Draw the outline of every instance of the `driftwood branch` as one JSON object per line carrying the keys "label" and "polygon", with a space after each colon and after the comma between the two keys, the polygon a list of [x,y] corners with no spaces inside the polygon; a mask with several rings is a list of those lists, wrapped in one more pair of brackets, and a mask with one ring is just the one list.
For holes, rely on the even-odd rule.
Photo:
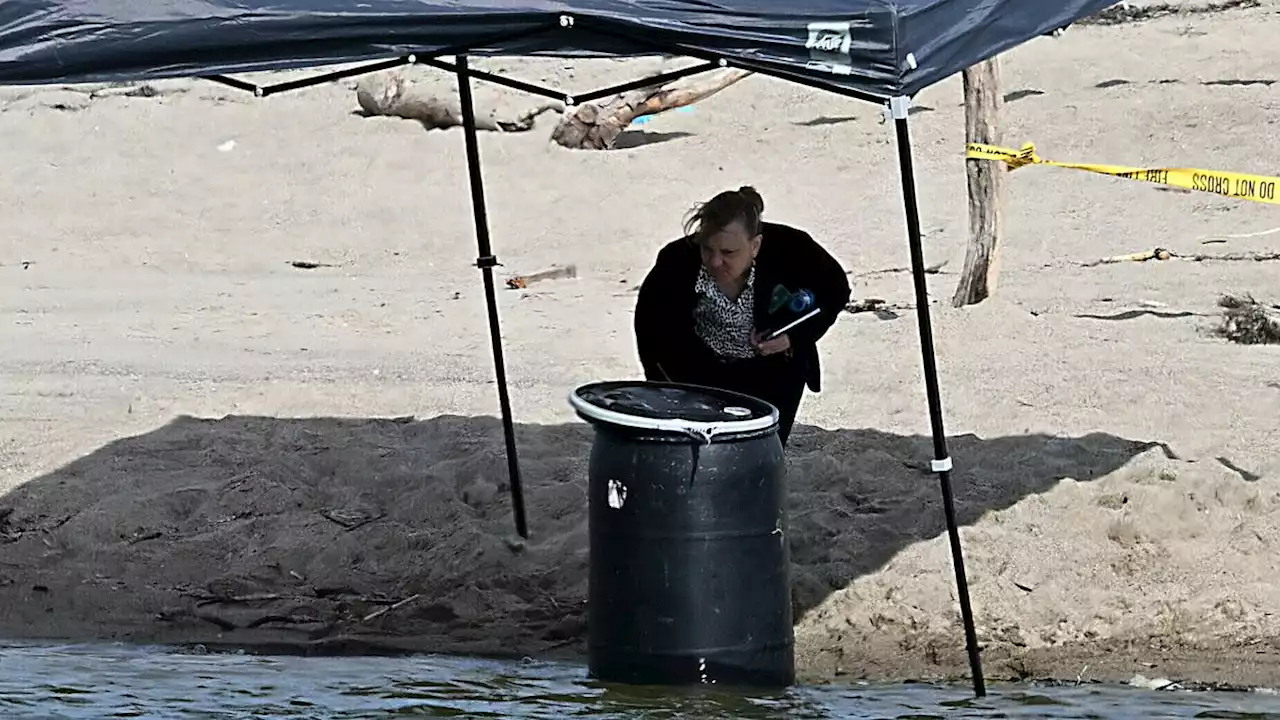
{"label": "driftwood branch", "polygon": [[507,287],[511,289],[526,289],[535,283],[558,279],[571,279],[577,277],[576,263],[563,266],[558,266],[535,272],[511,277],[506,280]]}
{"label": "driftwood branch", "polygon": [[[869,277],[887,274],[908,273],[914,272],[912,268],[908,266],[898,266],[857,273],[846,273],[856,277]],[[949,260],[942,260],[942,261],[926,266],[923,271],[926,274],[940,274],[949,262]]]}
{"label": "driftwood branch", "polygon": [[209,595],[203,595],[196,603],[197,607],[213,604],[239,604],[276,601],[292,597],[296,600],[298,596],[288,596],[276,593],[250,593],[252,594],[225,596]]}
{"label": "driftwood branch", "polygon": [[1172,252],[1164,248],[1156,248],[1152,250],[1106,257],[1092,261],[1077,263],[1082,267],[1094,267],[1106,264],[1112,264],[1126,262],[1145,262],[1151,260],[1168,260],[1174,256]]}
{"label": "driftwood branch", "polygon": [[1280,261],[1280,253],[1274,252],[1261,253],[1253,252],[1223,253],[1203,253],[1183,254],[1159,247],[1151,250],[1106,257],[1092,261],[1075,263],[1082,267],[1096,267],[1102,265],[1129,262],[1180,260],[1196,262],[1208,262],[1212,261],[1229,262],[1236,261],[1263,262]]}
{"label": "driftwood branch", "polygon": [[[694,80],[644,88],[616,95],[608,99],[576,106],[567,113],[563,103],[552,101],[546,102],[514,117],[500,117],[494,113],[477,109],[477,129],[498,132],[521,132],[533,129],[538,117],[547,112],[561,113],[562,117],[552,134],[552,139],[561,146],[573,149],[613,149],[618,138],[637,117],[657,114],[696,103],[747,77],[750,71],[728,70],[703,76]],[[402,74],[388,73],[367,77],[358,84],[356,93],[361,115],[368,117],[395,117],[417,121],[429,130],[462,126],[461,108],[455,100],[436,96],[416,86]]]}
{"label": "driftwood branch", "polygon": [[[361,112],[365,117],[386,116],[417,121],[429,130],[457,127],[463,125],[460,105],[452,99],[437,97],[416,86],[402,74],[381,74],[367,77],[357,85],[356,93]],[[490,112],[477,112],[477,130],[501,132],[519,132],[531,130],[539,116],[549,111],[563,112],[563,103],[549,101],[513,118],[501,118]]]}
{"label": "driftwood branch", "polygon": [[421,593],[416,593],[393,604],[381,608],[366,615],[361,618],[361,622],[369,622],[388,613],[399,609],[421,598]]}
{"label": "driftwood branch", "polygon": [[638,117],[658,114],[701,101],[748,77],[751,72],[735,69],[698,76],[693,80],[643,88],[617,95],[607,100],[579,105],[571,112],[564,114],[552,134],[552,139],[561,146],[573,149],[612,149],[623,131]]}

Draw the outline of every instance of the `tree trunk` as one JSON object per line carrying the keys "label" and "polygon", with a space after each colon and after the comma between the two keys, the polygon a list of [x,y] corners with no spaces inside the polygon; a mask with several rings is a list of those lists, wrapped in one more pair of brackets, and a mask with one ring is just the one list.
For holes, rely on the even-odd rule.
{"label": "tree trunk", "polygon": [[[999,266],[998,250],[1003,230],[1004,177],[1007,169],[1003,163],[974,160],[967,160],[966,165],[969,206],[969,236],[965,260],[959,284],[953,297],[953,306],[958,307],[978,303],[990,296],[995,290]],[[998,58],[992,58],[964,70],[963,77],[966,121],[966,142],[1000,145],[1000,112],[1003,102],[1000,87]]]}
{"label": "tree trunk", "polygon": [[608,100],[583,104],[564,114],[552,135],[552,139],[563,147],[574,149],[612,149],[618,138],[637,117],[656,114],[698,102],[749,76],[751,72],[740,70],[730,70],[698,76],[691,82],[644,88],[616,95]]}

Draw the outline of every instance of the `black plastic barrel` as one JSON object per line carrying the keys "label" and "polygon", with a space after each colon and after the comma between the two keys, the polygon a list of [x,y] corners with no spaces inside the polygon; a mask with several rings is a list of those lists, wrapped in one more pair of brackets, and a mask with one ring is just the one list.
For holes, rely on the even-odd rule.
{"label": "black plastic barrel", "polygon": [[594,383],[571,392],[570,405],[596,429],[589,465],[589,526],[590,556],[588,601],[589,675],[600,681],[652,685],[718,684],[755,687],[786,687],[795,681],[784,453],[777,434],[778,412],[770,403],[743,395],[704,387],[639,381]]}

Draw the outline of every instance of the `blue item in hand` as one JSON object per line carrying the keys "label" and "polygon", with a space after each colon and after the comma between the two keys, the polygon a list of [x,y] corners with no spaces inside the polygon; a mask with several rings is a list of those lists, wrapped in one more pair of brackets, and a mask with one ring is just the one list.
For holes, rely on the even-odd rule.
{"label": "blue item in hand", "polygon": [[788,309],[794,313],[800,313],[808,311],[814,305],[815,299],[813,294],[808,289],[801,289],[792,294],[788,302]]}

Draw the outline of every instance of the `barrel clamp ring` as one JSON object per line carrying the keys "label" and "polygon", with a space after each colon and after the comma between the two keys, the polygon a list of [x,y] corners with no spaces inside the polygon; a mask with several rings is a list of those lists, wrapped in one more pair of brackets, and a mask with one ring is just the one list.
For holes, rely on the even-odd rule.
{"label": "barrel clamp ring", "polygon": [[932,472],[937,473],[950,472],[953,467],[952,459],[949,456],[941,459],[935,459],[931,461],[931,468]]}
{"label": "barrel clamp ring", "polygon": [[700,442],[704,445],[708,446],[712,444],[712,436],[715,429],[700,427],[684,427],[684,432]]}

